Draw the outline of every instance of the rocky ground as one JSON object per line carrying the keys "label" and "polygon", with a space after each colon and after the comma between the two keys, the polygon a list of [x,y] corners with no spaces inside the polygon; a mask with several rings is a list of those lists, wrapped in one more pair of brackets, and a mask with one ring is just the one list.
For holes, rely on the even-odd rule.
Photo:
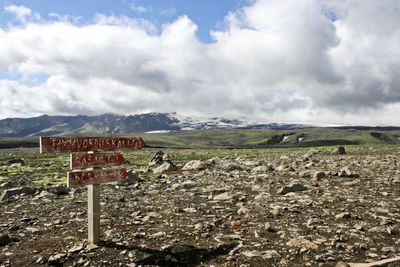
{"label": "rocky ground", "polygon": [[[87,194],[85,189],[69,189],[61,184],[41,183],[50,180],[63,181],[59,178],[68,170],[68,157],[63,157],[58,160],[32,157],[28,160],[18,158],[18,151],[2,151],[0,183],[1,196],[0,211],[0,266],[41,266],[45,265],[74,266],[358,266],[350,263],[375,263],[361,266],[400,266],[400,151],[398,147],[380,148],[346,147],[346,152],[332,149],[318,150],[307,149],[282,151],[270,154],[260,150],[244,155],[234,149],[217,158],[211,151],[203,160],[190,160],[200,151],[194,151],[184,160],[178,160],[179,150],[168,151],[169,156],[159,152],[146,164],[126,164],[132,170],[127,184],[101,185],[101,242],[96,245],[87,244]],[[17,172],[22,167],[25,172]],[[45,176],[41,181],[38,176]],[[156,152],[148,150],[147,154]]]}

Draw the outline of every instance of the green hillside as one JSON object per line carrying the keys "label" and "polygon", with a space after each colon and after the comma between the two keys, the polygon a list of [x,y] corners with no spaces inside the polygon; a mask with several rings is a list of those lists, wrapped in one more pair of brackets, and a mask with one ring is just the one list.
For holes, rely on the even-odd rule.
{"label": "green hillside", "polygon": [[[320,146],[343,145],[380,145],[378,144],[393,145],[400,144],[400,130],[389,130],[383,131],[328,128],[309,128],[311,129],[287,130],[236,130],[238,129],[215,130],[172,131],[168,133],[158,133],[134,134],[131,136],[142,136],[149,147],[184,148],[213,148],[218,147],[225,148],[257,148],[280,147],[307,147]],[[0,148],[23,147],[32,147],[39,146],[39,137],[26,137],[24,138],[0,138]],[[79,135],[99,136],[98,134],[80,134]],[[101,136],[108,136],[103,134]]]}

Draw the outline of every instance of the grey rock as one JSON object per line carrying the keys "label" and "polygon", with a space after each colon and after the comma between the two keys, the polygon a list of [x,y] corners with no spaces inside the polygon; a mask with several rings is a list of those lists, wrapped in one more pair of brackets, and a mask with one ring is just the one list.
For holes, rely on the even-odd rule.
{"label": "grey rock", "polygon": [[307,178],[311,177],[311,175],[310,171],[306,170],[307,171],[301,171],[299,174],[299,176],[303,178]]}
{"label": "grey rock", "polygon": [[7,164],[11,166],[12,167],[19,167],[25,165],[24,159],[23,158],[21,159],[12,159],[7,162]]}
{"label": "grey rock", "polygon": [[342,212],[344,213],[337,214],[335,217],[335,219],[347,219],[351,218],[351,214],[348,212]]}
{"label": "grey rock", "polygon": [[5,190],[1,196],[0,197],[0,201],[3,201],[8,199],[12,197],[12,196],[24,194],[29,195],[31,195],[35,193],[37,189],[32,187],[24,187],[20,188],[14,188]]}
{"label": "grey rock", "polygon": [[205,164],[200,160],[194,160],[187,162],[182,169],[184,171],[201,170],[205,168]]}
{"label": "grey rock", "polygon": [[36,187],[37,185],[30,179],[26,177],[15,177],[17,178],[12,178],[9,182],[3,183],[0,187],[6,189],[21,187]]}
{"label": "grey rock", "polygon": [[140,180],[138,172],[130,170],[129,169],[127,179],[118,182],[118,185],[123,186],[135,184],[140,182]]}
{"label": "grey rock", "polygon": [[164,162],[163,158],[165,154],[163,151],[159,151],[155,153],[151,159],[148,165],[151,166],[163,164]]}
{"label": "grey rock", "polygon": [[348,167],[345,167],[341,169],[337,174],[339,177],[352,178],[358,178],[359,176],[360,175],[356,173],[351,171],[350,170]]}
{"label": "grey rock", "polygon": [[22,164],[20,163],[14,163],[9,166],[17,168],[22,166]]}
{"label": "grey rock", "polygon": [[399,266],[400,262],[400,257],[394,257],[396,258],[386,259],[382,260],[373,262],[365,263],[350,263],[349,266],[352,267],[384,267],[395,266]]}
{"label": "grey rock", "polygon": [[81,243],[77,245],[68,250],[68,253],[77,253],[83,250],[84,249],[84,245],[85,244]]}
{"label": "grey rock", "polygon": [[273,167],[269,165],[267,166],[258,166],[252,169],[251,172],[254,173],[264,173],[269,171],[273,171]]}
{"label": "grey rock", "polygon": [[262,251],[261,253],[261,257],[264,259],[271,259],[277,257],[277,258],[281,257],[279,253],[275,250],[268,250],[266,251]]}
{"label": "grey rock", "polygon": [[318,249],[318,245],[302,237],[297,237],[299,238],[294,238],[290,240],[285,244],[290,247],[303,248],[307,249],[316,250]]}
{"label": "grey rock", "polygon": [[242,167],[238,164],[234,162],[223,162],[219,167],[221,170],[229,172],[236,170],[242,170]]}
{"label": "grey rock", "polygon": [[231,196],[226,192],[221,194],[220,194],[213,197],[214,200],[218,200],[223,201],[231,199]]}
{"label": "grey rock", "polygon": [[293,184],[286,185],[279,189],[277,193],[282,195],[293,192],[297,192],[307,190],[307,188],[306,187],[302,185],[297,183],[293,183]]}
{"label": "grey rock", "polygon": [[264,226],[264,229],[269,232],[277,232],[277,230],[273,227],[272,227],[271,223],[267,222],[266,222]]}
{"label": "grey rock", "polygon": [[173,163],[169,162],[166,162],[164,163],[160,166],[153,170],[153,173],[156,174],[160,174],[164,172],[170,171],[177,170],[177,168]]}
{"label": "grey rock", "polygon": [[170,155],[168,153],[164,153],[163,157],[162,155],[162,160],[165,161],[170,161],[171,159]]}
{"label": "grey rock", "polygon": [[196,187],[197,185],[197,183],[193,181],[186,181],[186,182],[179,184],[173,184],[172,187],[173,190],[179,190],[184,189],[188,190]]}
{"label": "grey rock", "polygon": [[340,155],[346,154],[345,148],[341,146],[340,146],[336,148],[335,149],[333,152],[333,154]]}
{"label": "grey rock", "polygon": [[368,232],[377,233],[390,233],[390,229],[384,226],[376,226],[374,227],[370,227],[372,228],[368,229]]}
{"label": "grey rock", "polygon": [[257,184],[263,184],[264,183],[264,179],[258,176],[254,179],[254,183]]}
{"label": "grey rock", "polygon": [[397,251],[398,250],[394,247],[384,247],[380,250],[384,253],[387,254],[392,253],[396,253]]}
{"label": "grey rock", "polygon": [[62,262],[63,258],[67,257],[66,256],[66,254],[60,253],[59,254],[53,255],[49,257],[48,262],[49,265],[60,265]]}

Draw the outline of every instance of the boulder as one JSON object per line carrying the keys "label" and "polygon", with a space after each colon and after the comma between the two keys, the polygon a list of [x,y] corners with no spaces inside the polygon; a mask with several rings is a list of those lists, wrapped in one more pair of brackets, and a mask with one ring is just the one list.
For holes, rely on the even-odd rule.
{"label": "boulder", "polygon": [[153,170],[153,173],[156,174],[160,174],[164,172],[177,170],[177,168],[173,163],[169,162],[166,162],[164,163],[160,166]]}
{"label": "boulder", "polygon": [[131,170],[129,170],[127,179],[118,182],[117,185],[130,185],[135,184],[140,182],[140,180],[138,172]]}
{"label": "boulder", "polygon": [[150,166],[159,165],[163,164],[164,163],[164,159],[163,158],[165,154],[163,151],[159,151],[155,153],[151,159],[148,165]]}
{"label": "boulder", "polygon": [[188,171],[201,170],[205,168],[205,164],[200,160],[191,160],[184,165],[182,169],[184,171]]}
{"label": "boulder", "polygon": [[12,196],[24,194],[29,195],[31,195],[35,193],[37,189],[32,187],[24,187],[20,188],[13,188],[5,190],[1,196],[0,197],[0,201],[3,201],[8,199],[12,197]]}
{"label": "boulder", "polygon": [[26,177],[16,177],[14,178],[13,178],[9,181],[5,183],[3,183],[0,187],[4,189],[7,189],[21,187],[36,187],[37,185],[30,179]]}

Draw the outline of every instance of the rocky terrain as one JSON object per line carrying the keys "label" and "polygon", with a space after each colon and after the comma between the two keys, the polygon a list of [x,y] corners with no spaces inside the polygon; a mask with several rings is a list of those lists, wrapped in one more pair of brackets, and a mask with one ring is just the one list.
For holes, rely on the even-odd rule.
{"label": "rocky terrain", "polygon": [[[0,160],[1,215],[0,220],[0,266],[262,266],[400,266],[400,151],[397,146],[377,147],[354,147],[343,148],[272,150],[171,150],[159,152],[148,149],[128,154],[126,167],[132,170],[126,183],[101,186],[101,241],[98,245],[87,244],[87,195],[85,189],[69,189],[65,187],[65,174],[68,169],[68,155],[40,157],[35,151],[29,153],[25,150],[2,150]],[[360,265],[354,263],[373,263]]]}

